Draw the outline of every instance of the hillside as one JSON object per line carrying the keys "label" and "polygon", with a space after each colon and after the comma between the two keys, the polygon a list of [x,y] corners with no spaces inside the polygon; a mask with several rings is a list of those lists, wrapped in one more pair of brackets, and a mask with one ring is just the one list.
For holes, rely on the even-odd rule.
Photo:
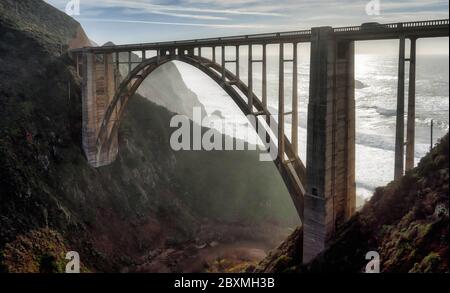
{"label": "hillside", "polygon": [[381,255],[381,272],[426,272],[449,272],[448,264],[449,254],[449,137],[448,133],[440,142],[426,157],[422,159],[418,167],[408,173],[399,182],[393,182],[386,187],[377,189],[369,203],[340,230],[328,249],[308,265],[301,265],[301,230],[298,230],[276,250],[272,252],[259,266],[256,271],[265,272],[364,272],[367,262],[365,258],[367,252],[376,251]]}
{"label": "hillside", "polygon": [[79,23],[67,15],[62,13],[43,1],[39,0],[0,0],[0,11],[2,26],[7,25],[25,33],[41,44],[52,53],[57,53],[61,52],[61,46],[73,48],[77,48],[91,45],[90,41]]}
{"label": "hillside", "polygon": [[[20,15],[12,18],[10,10],[4,8],[17,2],[1,0],[0,29],[0,253],[0,272],[58,272],[64,269],[64,252],[74,250],[80,253],[84,271],[105,272],[134,271],[158,271],[159,268],[141,266],[153,258],[168,255],[172,264],[164,266],[163,271],[179,271],[183,269],[175,262],[194,253],[205,243],[249,240],[265,242],[276,241],[298,220],[289,196],[273,164],[255,162],[258,154],[253,152],[222,153],[218,152],[174,153],[168,144],[171,131],[169,121],[174,114],[138,95],[131,100],[125,121],[120,132],[120,152],[118,160],[110,166],[98,169],[88,166],[81,148],[81,109],[80,82],[67,55],[60,56],[55,45],[62,41],[70,42],[65,36],[75,36],[80,24],[41,1],[18,1],[22,5],[36,5],[21,10]],[[243,178],[259,187],[254,189],[234,184]],[[183,81],[176,78],[171,81],[176,84]],[[190,252],[183,253],[187,246]]]}

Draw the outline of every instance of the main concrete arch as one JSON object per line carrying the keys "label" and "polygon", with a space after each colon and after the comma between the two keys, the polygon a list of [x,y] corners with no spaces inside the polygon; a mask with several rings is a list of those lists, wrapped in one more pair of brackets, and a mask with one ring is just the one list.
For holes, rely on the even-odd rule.
{"label": "main concrete arch", "polygon": [[[228,94],[244,115],[262,116],[274,128],[278,129],[278,124],[259,98],[252,92],[253,107],[249,107],[249,87],[234,74],[219,64],[205,58],[192,55],[174,55],[160,56],[144,60],[133,69],[129,73],[116,88],[102,119],[95,140],[94,152],[87,153],[88,158],[92,164],[99,166],[107,165],[114,161],[118,153],[118,132],[124,117],[127,105],[145,79],[158,68],[171,61],[180,61],[191,65],[197,68],[208,76],[219,85]],[[303,222],[303,199],[305,191],[306,169],[304,164],[294,150],[287,136],[283,134],[284,146],[284,156],[278,156],[274,162],[287,187],[300,218]],[[104,83],[109,84],[106,80],[113,75],[106,70]],[[113,60],[107,57],[103,61],[107,64]],[[277,148],[276,144],[271,141],[271,148]],[[260,126],[257,122],[254,129],[260,134],[257,130]],[[117,70],[115,71],[115,82],[117,82]],[[263,136],[261,140],[266,141],[267,137]],[[265,129],[270,131],[270,127]]]}

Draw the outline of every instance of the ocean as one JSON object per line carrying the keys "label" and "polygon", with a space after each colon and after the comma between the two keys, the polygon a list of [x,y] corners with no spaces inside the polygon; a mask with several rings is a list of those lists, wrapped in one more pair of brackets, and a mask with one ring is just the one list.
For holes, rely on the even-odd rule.
{"label": "ocean", "polygon": [[[356,80],[363,84],[356,89],[356,173],[357,195],[365,199],[370,198],[377,187],[385,185],[394,179],[394,159],[398,62],[398,57],[392,54],[377,55],[357,54],[355,58],[355,68]],[[449,131],[449,57],[444,56],[418,55],[417,63],[416,128],[416,165],[430,148],[430,123],[434,120],[434,143]],[[192,66],[179,62],[175,62],[187,86],[196,94],[204,105],[208,114],[217,114],[225,121],[226,133],[230,134],[236,122],[239,126],[234,136],[254,142],[255,137],[247,137],[247,121],[238,108],[224,91],[204,74]],[[300,156],[305,163],[306,156],[306,144],[307,110],[309,90],[309,53],[307,48],[299,48],[299,136],[299,148]],[[268,104],[270,111],[275,115],[278,111],[278,61],[274,50],[269,49],[268,66]],[[292,86],[292,65],[287,64],[285,68],[286,89],[286,111],[290,111]],[[257,64],[254,67],[254,83],[255,93],[261,98],[261,65]],[[246,61],[241,63],[241,77],[246,82],[247,70]],[[290,118],[287,116],[286,133],[290,133],[292,127]],[[246,52],[241,51],[241,60],[246,60]],[[229,68],[234,72],[234,65],[230,64]],[[221,56],[219,50],[216,56]],[[408,72],[408,64],[405,71]]]}

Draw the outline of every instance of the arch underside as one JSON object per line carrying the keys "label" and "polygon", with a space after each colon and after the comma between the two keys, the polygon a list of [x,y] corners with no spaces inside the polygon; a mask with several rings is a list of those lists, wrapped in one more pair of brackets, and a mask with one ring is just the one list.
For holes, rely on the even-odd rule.
{"label": "arch underside", "polygon": [[[130,98],[134,95],[139,87],[146,78],[159,67],[171,61],[181,61],[196,67],[207,75],[224,89],[240,109],[244,115],[252,115],[256,113],[248,106],[248,87],[230,71],[226,69],[224,71],[225,81],[222,76],[222,66],[206,58],[197,56],[187,55],[174,55],[170,56],[161,56],[145,60],[130,72],[117,89],[116,93],[107,110],[102,124],[99,133],[97,141],[97,153],[99,157],[104,153],[110,151],[117,135],[124,116],[126,107]],[[304,200],[306,179],[306,169],[304,164],[294,150],[287,136],[284,136],[285,144],[285,154],[284,158],[277,157],[274,162],[287,187],[301,220],[303,221]],[[273,118],[268,110],[257,96],[253,93],[253,106],[262,117],[266,117],[266,122],[270,122],[270,126],[278,128],[278,122]],[[278,150],[278,146],[271,141],[270,147]],[[259,136],[260,134],[258,130],[259,124],[253,125]],[[267,140],[267,136],[260,137],[265,143]],[[271,132],[270,127],[266,127],[266,131]],[[239,91],[245,95],[245,99],[239,92]],[[115,119],[111,119],[114,115]]]}

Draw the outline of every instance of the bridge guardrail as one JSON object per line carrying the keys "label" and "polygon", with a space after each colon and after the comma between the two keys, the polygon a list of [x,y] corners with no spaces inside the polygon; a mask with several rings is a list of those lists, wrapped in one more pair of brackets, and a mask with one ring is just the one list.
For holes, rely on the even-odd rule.
{"label": "bridge guardrail", "polygon": [[[421,21],[407,22],[399,23],[379,24],[375,23],[371,24],[370,29],[376,30],[387,29],[385,30],[408,29],[425,28],[429,28],[431,29],[436,27],[447,26],[449,25],[449,19],[439,20]],[[359,26],[354,26],[334,28],[334,33],[338,33],[359,32],[364,31],[364,25]]]}
{"label": "bridge guardrail", "polygon": [[[196,39],[167,42],[145,43],[139,44],[98,47],[88,47],[81,49],[72,50],[72,52],[77,52],[85,50],[98,51],[96,52],[111,51],[120,52],[121,50],[125,51],[156,50],[159,48],[163,48],[181,46],[190,46],[193,44],[207,44],[211,46],[221,46],[234,41],[237,43],[245,43],[246,40],[261,40],[261,42],[271,42],[283,41],[290,38],[301,37],[307,37],[311,35],[311,30],[301,30],[297,31],[293,31],[273,33],[267,33],[221,37],[212,38]],[[383,30],[388,33],[398,30],[407,31],[420,28],[425,29],[441,28],[449,25],[449,19],[442,19],[440,20],[417,21],[398,23],[380,24],[374,23],[358,26],[339,27],[332,29],[334,33],[344,35],[354,33],[356,34],[366,32],[382,32]]]}

